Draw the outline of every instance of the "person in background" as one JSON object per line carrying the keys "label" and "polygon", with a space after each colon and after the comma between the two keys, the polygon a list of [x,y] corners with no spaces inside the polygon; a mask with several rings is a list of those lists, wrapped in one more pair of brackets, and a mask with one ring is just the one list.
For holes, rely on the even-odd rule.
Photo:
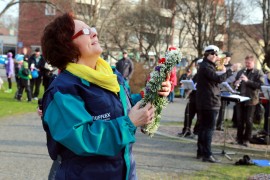
{"label": "person in background", "polygon": [[43,73],[44,71],[45,61],[43,57],[40,52],[40,48],[36,48],[35,51],[35,53],[31,56],[30,57],[28,63],[29,63],[29,67],[31,71],[36,70],[38,71],[38,77],[34,78],[33,76],[32,79],[30,81],[30,85],[32,96],[34,100],[38,100],[38,98],[40,90],[40,86],[42,82]]}
{"label": "person in background", "polygon": [[227,69],[231,68],[232,65],[230,61],[231,61],[231,59],[232,53],[230,52],[224,52],[221,54],[225,55],[224,64],[224,65],[226,68]]}
{"label": "person in background", "polygon": [[174,66],[170,74],[170,78],[169,80],[171,84],[171,88],[170,93],[168,97],[168,99],[169,103],[173,103],[174,101],[175,94],[174,93],[174,88],[177,84],[177,68],[175,67]]}
{"label": "person in background", "polygon": [[196,75],[194,74],[197,74],[197,63],[196,63],[198,59],[199,58],[195,58],[188,67],[189,70],[190,68],[192,77]]}
{"label": "person in background", "polygon": [[[187,104],[185,109],[184,126],[181,133],[178,133],[178,136],[183,137],[181,136],[187,137],[185,136],[190,136],[192,133],[191,134],[191,129],[192,121],[197,113],[196,102],[196,90],[192,90],[189,95],[188,98],[189,98],[189,102]],[[199,129],[199,121],[197,120],[193,130],[193,133],[194,135],[198,135]],[[196,61],[197,67],[196,69],[199,69],[199,64],[204,60],[202,59],[198,59],[197,57],[197,63]],[[195,85],[197,82],[197,75],[196,73],[192,79]],[[198,120],[198,117],[197,118]]]}
{"label": "person in background", "polygon": [[[24,61],[27,61],[28,62],[29,57],[27,53],[27,49],[25,46],[22,50],[22,54],[17,54],[15,57],[16,61],[15,62],[15,78],[17,86],[17,90],[14,97],[15,99],[19,99],[18,98],[17,96],[20,88],[19,69],[20,70],[22,66]],[[17,55],[17,59],[16,57]]]}
{"label": "person in background", "polygon": [[7,62],[5,66],[7,79],[8,83],[8,89],[3,92],[7,93],[12,93],[12,78],[14,74],[14,63],[13,56],[12,52],[8,52],[7,55]]}
{"label": "person in background", "polygon": [[32,99],[30,87],[30,79],[32,78],[31,75],[31,71],[30,71],[27,59],[26,57],[23,62],[23,65],[19,71],[18,75],[19,79],[19,88],[17,96],[17,100],[19,101],[23,100],[21,99],[23,94],[24,88],[27,94],[28,103],[29,101],[30,103]]}
{"label": "person in background", "polygon": [[233,73],[232,69],[226,70],[225,66],[222,67],[223,74],[219,75],[216,72],[216,61],[220,58],[218,57],[219,49],[216,45],[210,45],[205,48],[203,61],[200,65],[197,75],[197,83],[196,90],[197,88],[196,97],[196,102],[198,113],[199,126],[199,130],[197,146],[198,146],[197,153],[197,158],[200,159],[201,157],[203,162],[209,162],[214,163],[219,162],[212,154],[211,148],[212,138],[213,134],[218,113],[221,105],[220,94],[220,89],[218,84],[224,81]]}
{"label": "person in background", "polygon": [[[228,107],[229,102],[225,101],[227,102],[220,102],[222,103],[221,107],[219,111],[218,117],[216,125],[216,130],[220,131],[224,131],[223,125],[224,119],[225,109],[227,105]],[[223,52],[222,54],[225,56],[223,61],[225,66],[226,70],[230,69],[232,67],[231,60],[232,53],[230,52]],[[237,63],[237,66],[239,66],[238,70],[234,72],[231,76],[226,79],[226,83],[227,81],[231,86],[234,81],[235,81],[235,77],[237,73],[240,69],[241,65],[240,63]]]}
{"label": "person in background", "polygon": [[43,80],[44,92],[48,89],[49,85],[52,80],[52,79],[56,78],[56,74],[54,74],[55,69],[49,64],[47,63],[45,63],[43,76]]}
{"label": "person in background", "polygon": [[[269,115],[269,107],[270,109],[269,105],[269,103],[270,105],[269,100],[265,99],[263,103],[261,104],[263,105],[265,110],[264,115],[264,123],[263,130],[259,132],[259,134],[266,135],[268,135],[269,137],[270,133],[269,124],[270,123],[268,119]],[[270,86],[270,71],[266,71],[264,75],[264,85],[269,86]]]}
{"label": "person in background", "polygon": [[[126,179],[133,180],[137,179],[135,163],[132,153],[132,146],[135,141],[135,136],[136,128],[152,122],[154,115],[155,109],[152,104],[148,103],[145,107],[140,108],[140,96],[129,96],[124,77],[115,69],[112,69],[108,63],[100,57],[102,50],[98,38],[96,29],[90,27],[82,21],[73,19],[72,15],[65,13],[55,19],[45,27],[41,41],[44,57],[49,64],[61,70],[61,73],[53,81],[43,96],[42,103],[43,114],[42,119],[44,129],[47,135],[47,145],[50,156],[53,160],[57,160],[57,156],[61,156],[61,163],[56,173],[56,179],[87,179],[91,178],[100,179]],[[161,84],[162,87],[158,94],[165,97],[169,94],[171,87],[168,79]]]}
{"label": "person in background", "polygon": [[128,58],[128,55],[126,51],[124,51],[123,54],[123,58],[119,60],[116,64],[116,68],[118,72],[119,71],[123,76],[128,83],[131,78],[134,70],[134,66],[132,61]]}
{"label": "person in background", "polygon": [[188,69],[187,68],[186,73],[182,74],[179,80],[180,88],[180,98],[185,98],[185,96],[187,89],[186,91],[183,87],[183,84],[180,82],[183,80],[188,80],[192,79],[192,74],[190,69]]}
{"label": "person in background", "polygon": [[255,68],[255,59],[253,55],[247,55],[245,58],[245,68],[244,68],[238,72],[236,76],[236,80],[234,83],[241,96],[245,96],[251,98],[249,99],[251,100],[240,103],[239,102],[236,106],[237,114],[237,143],[244,146],[248,146],[250,140],[252,135],[253,119],[254,114],[255,110],[255,106],[259,103],[259,92],[261,87],[264,83],[264,80],[262,71]]}
{"label": "person in background", "polygon": [[[270,99],[266,99],[266,97],[262,102],[263,105],[265,110],[264,115],[264,123],[263,130],[259,131],[259,135],[260,134],[266,137],[268,136],[268,141],[270,137],[270,120],[267,118],[269,117]],[[269,69],[265,69],[264,78],[264,85],[266,86],[270,86],[270,71]],[[269,61],[270,57],[269,58],[269,53],[266,53],[265,58],[266,61]],[[267,138],[266,139],[267,141]]]}

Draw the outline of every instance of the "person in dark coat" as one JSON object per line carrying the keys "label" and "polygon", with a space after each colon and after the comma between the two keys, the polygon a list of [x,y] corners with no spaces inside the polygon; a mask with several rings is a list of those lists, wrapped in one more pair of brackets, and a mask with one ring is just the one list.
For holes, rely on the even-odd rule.
{"label": "person in dark coat", "polygon": [[[196,102],[196,90],[192,90],[188,96],[189,96],[189,101],[186,106],[185,110],[184,125],[184,126],[181,133],[178,133],[178,136],[184,136],[184,137],[192,135],[191,130],[192,121],[197,113]],[[193,134],[196,135],[198,135],[199,128],[199,124],[197,120],[193,130]],[[197,82],[197,75],[196,73],[192,79],[195,85]],[[199,67],[199,65],[203,60],[204,59],[200,59],[196,62],[198,67]],[[196,118],[198,119],[198,117]]]}
{"label": "person in dark coat", "polygon": [[36,48],[34,54],[30,56],[29,61],[28,59],[29,64],[29,68],[31,71],[36,70],[38,71],[38,77],[36,78],[32,77],[32,79],[30,81],[30,87],[33,99],[36,100],[38,100],[38,98],[40,90],[40,86],[42,82],[42,79],[44,72],[45,61],[43,57],[40,53],[40,48]]}
{"label": "person in dark coat", "polygon": [[125,79],[125,80],[129,81],[131,78],[134,70],[134,66],[132,61],[128,58],[128,55],[126,51],[124,51],[123,54],[123,58],[119,60],[116,64],[116,69],[122,74]]}
{"label": "person in dark coat", "polygon": [[264,79],[262,71],[255,68],[255,59],[253,55],[247,55],[245,58],[245,68],[244,68],[238,72],[236,76],[236,80],[234,84],[237,88],[240,93],[241,96],[245,96],[250,98],[250,100],[242,103],[238,103],[236,106],[237,114],[237,143],[241,145],[248,146],[250,140],[252,135],[253,118],[255,110],[256,105],[259,103],[259,92],[261,87],[264,83]]}
{"label": "person in dark coat", "polygon": [[226,70],[225,66],[223,66],[223,74],[219,75],[216,72],[216,67],[215,62],[219,59],[218,57],[219,47],[212,45],[208,45],[205,49],[203,61],[200,65],[197,75],[197,84],[196,89],[197,87],[196,101],[198,113],[200,127],[199,128],[198,140],[197,145],[198,145],[197,154],[198,159],[202,158],[203,162],[210,162],[214,163],[219,161],[212,155],[211,147],[212,138],[217,117],[220,106],[221,106],[220,91],[218,84],[226,80],[226,78],[230,76],[233,72],[231,69]]}

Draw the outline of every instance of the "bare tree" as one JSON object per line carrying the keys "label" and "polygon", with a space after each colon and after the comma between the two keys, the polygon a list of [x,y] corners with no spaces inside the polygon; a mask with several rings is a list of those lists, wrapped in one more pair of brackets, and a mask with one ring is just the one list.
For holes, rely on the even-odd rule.
{"label": "bare tree", "polygon": [[216,44],[222,47],[223,45],[223,36],[225,29],[225,17],[224,4],[220,4],[219,1],[213,0],[177,0],[177,9],[181,14],[190,37],[194,47],[197,51],[197,56],[202,56],[203,47],[208,44]]}
{"label": "bare tree", "polygon": [[241,29],[233,27],[235,23],[241,22],[247,18],[246,14],[245,12],[244,14],[242,1],[236,0],[227,0],[226,7],[225,5],[226,15],[226,26],[227,42],[226,47],[227,45],[227,51],[231,51],[232,50],[231,48],[233,43],[233,39],[240,33]]}
{"label": "bare tree", "polygon": [[75,12],[77,18],[82,20],[86,23],[90,25],[96,25],[99,19],[98,15],[99,9],[99,8],[101,5],[101,0],[91,0],[87,1],[83,0],[77,0],[77,1],[72,3],[73,7],[73,11]]}
{"label": "bare tree", "polygon": [[[134,53],[140,53],[150,65],[155,65],[155,60],[159,58],[161,52],[166,50],[171,43],[172,39],[172,28],[173,10],[167,9],[170,16],[165,18],[161,13],[157,2],[153,1],[148,1],[146,2],[142,1],[141,4],[130,7],[128,11],[125,10],[126,8],[125,4],[116,4],[111,13],[116,15],[111,17],[109,21],[104,24],[105,37],[101,39],[106,38],[105,47],[111,50],[118,49],[122,50],[127,49],[131,50]],[[149,52],[154,52],[155,56],[154,60],[149,61]],[[164,1],[164,2],[168,3],[168,1]],[[157,3],[154,6],[153,3]]]}
{"label": "bare tree", "polygon": [[261,0],[263,1],[258,1],[259,4],[262,9],[263,15],[262,27],[263,43],[264,44],[263,48],[263,52],[265,56],[264,60],[262,64],[267,64],[269,68],[270,66],[270,59],[268,58],[270,55],[270,1],[268,0]]}
{"label": "bare tree", "polygon": [[[251,52],[256,55],[257,59],[261,60],[260,62],[263,67],[266,64],[269,68],[270,66],[270,20],[270,1],[268,0],[257,0],[255,1],[250,1],[250,2],[253,6],[254,7],[258,7],[261,9],[263,17],[262,22],[258,24],[245,25],[241,26],[242,36],[242,37],[245,41],[247,45],[247,49]],[[260,59],[261,56],[264,56],[264,59]]]}

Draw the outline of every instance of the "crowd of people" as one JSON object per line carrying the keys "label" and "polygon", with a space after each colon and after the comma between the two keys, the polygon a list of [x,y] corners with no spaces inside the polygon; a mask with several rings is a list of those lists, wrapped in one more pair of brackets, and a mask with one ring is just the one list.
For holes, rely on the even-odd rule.
{"label": "crowd of people", "polygon": [[[246,147],[250,144],[252,137],[253,121],[256,107],[260,102],[261,86],[265,85],[269,85],[269,72],[264,73],[255,67],[256,62],[254,55],[247,55],[244,59],[244,65],[243,69],[240,63],[233,64],[230,62],[232,53],[224,51],[221,57],[219,47],[212,45],[210,45],[204,48],[204,55],[202,59],[194,59],[197,69],[197,73],[194,75],[191,74],[191,69],[187,69],[185,73],[181,76],[180,80],[191,79],[196,85],[196,90],[187,91],[189,100],[186,105],[185,114],[184,125],[182,132],[178,133],[179,136],[184,137],[192,135],[198,135],[197,148],[197,159],[201,159],[205,162],[220,162],[212,154],[211,148],[212,138],[214,130],[223,131],[224,110],[229,103],[232,103],[225,97],[231,94],[236,94],[242,97],[247,97],[249,100],[235,103],[233,117],[233,125],[237,130],[237,135],[235,138],[235,143]],[[262,133],[269,135],[268,121],[269,109],[269,101],[263,104],[265,106],[264,127]],[[233,91],[226,95],[222,91],[220,84],[226,82],[231,86]],[[192,121],[197,113],[197,121],[192,132],[191,127]],[[221,69],[216,69],[222,59]]]}
{"label": "crowd of people", "polygon": [[29,55],[27,48],[23,48],[21,53],[15,56],[12,52],[7,52],[7,61],[5,65],[8,87],[4,92],[7,93],[13,93],[12,85],[13,77],[15,80],[17,89],[15,93],[14,98],[18,100],[18,101],[22,101],[23,92],[25,91],[27,95],[27,101],[30,102],[33,100],[38,100],[40,93],[40,88],[42,83],[44,87],[44,93],[48,87],[50,81],[53,76],[54,68],[46,62],[41,54],[40,48],[36,48],[33,54]]}

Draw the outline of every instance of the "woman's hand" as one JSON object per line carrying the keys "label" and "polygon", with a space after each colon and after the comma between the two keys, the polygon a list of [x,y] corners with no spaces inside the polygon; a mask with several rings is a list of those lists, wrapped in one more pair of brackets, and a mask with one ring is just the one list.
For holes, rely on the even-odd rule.
{"label": "woman's hand", "polygon": [[169,78],[171,77],[167,76],[166,81],[162,82],[162,87],[160,91],[157,93],[161,96],[167,97],[169,94],[171,90],[171,84],[169,80]]}
{"label": "woman's hand", "polygon": [[43,113],[41,109],[40,110],[38,106],[37,111],[38,114],[41,118],[43,115]]}
{"label": "woman's hand", "polygon": [[141,108],[140,107],[141,102],[138,102],[130,111],[128,115],[133,124],[137,127],[138,127],[151,123],[155,114],[155,110],[154,106],[149,103],[148,104],[147,103],[145,107]]}

